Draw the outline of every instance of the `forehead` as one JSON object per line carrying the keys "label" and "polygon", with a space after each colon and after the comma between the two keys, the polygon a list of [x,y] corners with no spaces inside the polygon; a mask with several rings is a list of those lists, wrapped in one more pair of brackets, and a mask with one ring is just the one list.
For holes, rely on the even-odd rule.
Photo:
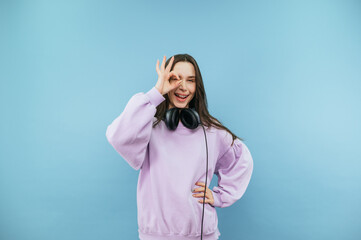
{"label": "forehead", "polygon": [[173,71],[184,76],[195,76],[195,70],[193,64],[192,64],[188,62],[178,62],[174,65],[173,70]]}

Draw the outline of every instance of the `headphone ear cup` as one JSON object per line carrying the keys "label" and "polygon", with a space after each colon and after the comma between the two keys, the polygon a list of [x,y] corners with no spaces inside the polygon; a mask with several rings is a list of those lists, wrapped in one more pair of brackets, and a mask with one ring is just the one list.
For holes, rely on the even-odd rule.
{"label": "headphone ear cup", "polygon": [[180,114],[179,113],[179,109],[177,108],[171,108],[166,111],[164,119],[166,125],[169,130],[175,130],[177,128],[179,121]]}
{"label": "headphone ear cup", "polygon": [[190,129],[194,129],[198,127],[200,123],[200,119],[199,115],[195,109],[189,108],[183,108],[180,114],[180,118],[184,126]]}

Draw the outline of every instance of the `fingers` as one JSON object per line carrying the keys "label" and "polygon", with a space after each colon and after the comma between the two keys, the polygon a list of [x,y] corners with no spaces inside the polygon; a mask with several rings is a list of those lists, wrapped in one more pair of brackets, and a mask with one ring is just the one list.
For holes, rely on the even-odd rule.
{"label": "fingers", "polygon": [[159,63],[159,59],[157,59],[156,67],[156,71],[158,74],[159,76],[160,74]]}
{"label": "fingers", "polygon": [[[210,190],[211,189],[207,189],[206,194],[204,197],[204,191],[203,192],[203,193],[197,194],[193,194],[193,198],[194,197],[202,198],[198,200],[199,203],[203,203],[203,199],[205,199],[204,203],[210,203],[212,206],[214,203],[214,199],[212,194]],[[204,190],[204,187],[203,189]]]}
{"label": "fingers", "polygon": [[[202,198],[204,198],[204,193],[199,193],[201,194],[193,194],[193,197],[200,198],[204,199]],[[213,199],[213,197],[208,193],[206,193],[206,197],[205,195],[206,199]]]}
{"label": "fingers", "polygon": [[203,186],[205,186],[205,183],[201,182],[196,182],[196,185]]}
{"label": "fingers", "polygon": [[[197,188],[192,191],[194,193],[196,193],[192,195],[195,197],[203,197],[204,195],[204,191],[207,192],[206,193],[206,197],[211,198],[213,198],[212,192],[207,186],[206,191],[205,190],[205,188],[206,187],[199,187],[201,188]],[[197,183],[196,185],[205,185],[204,183],[200,183],[200,184]],[[197,192],[201,192],[199,193],[197,195]]]}
{"label": "fingers", "polygon": [[164,56],[163,59],[161,66],[161,70],[164,71],[166,59],[166,56]]}
{"label": "fingers", "polygon": [[[180,84],[182,80],[179,79],[179,76],[172,71],[172,72],[169,73],[168,78],[169,82],[171,80],[176,80],[178,81],[174,82],[173,81],[174,87],[179,86],[179,84]],[[171,79],[172,78],[174,79]]]}
{"label": "fingers", "polygon": [[196,182],[195,185],[202,186],[202,187],[194,189],[193,191],[195,192],[204,191],[205,187],[205,183],[201,182]]}
{"label": "fingers", "polygon": [[170,85],[170,90],[168,91],[171,91],[175,89],[181,85],[182,81],[183,80],[180,80],[176,82],[172,82]]}
{"label": "fingers", "polygon": [[173,76],[177,78],[177,80],[180,80],[179,77],[175,72],[171,71],[169,74],[170,77]]}
{"label": "fingers", "polygon": [[[199,188],[199,190],[195,190],[194,193],[196,193],[192,195],[195,197],[203,197],[204,195],[204,188]],[[207,188],[206,193],[206,197],[210,198],[211,197],[211,193],[209,188]],[[196,192],[201,192],[197,194]]]}
{"label": "fingers", "polygon": [[[163,59],[160,70],[159,67],[159,59],[157,59],[156,68],[156,70],[159,76],[162,72],[168,73],[166,72],[169,72],[171,67],[174,60],[174,56],[173,55],[168,65],[167,64],[167,68],[165,68],[166,58],[166,56],[164,56]],[[178,79],[178,76],[177,77]]]}
{"label": "fingers", "polygon": [[174,60],[174,56],[173,55],[168,65],[167,66],[166,71],[169,72],[171,67]]}
{"label": "fingers", "polygon": [[[182,80],[180,80],[178,75],[172,71],[172,72],[169,73],[169,77],[168,77],[170,84],[170,91],[171,91],[176,88],[179,87],[182,82]],[[170,79],[173,77],[175,77],[175,79]],[[176,81],[170,81],[172,80],[178,80]]]}
{"label": "fingers", "polygon": [[[205,203],[209,203],[213,205],[214,202],[213,201],[209,199],[205,199]],[[200,199],[199,202],[202,203],[203,203],[203,199]]]}
{"label": "fingers", "polygon": [[[212,190],[207,187],[208,188],[205,188],[205,183],[201,182],[197,182],[195,185],[201,186],[203,187],[196,188],[191,192],[195,193],[200,192],[199,194],[193,194],[194,197],[203,197],[204,195],[204,191],[206,192],[206,196],[206,197],[211,199],[212,201],[213,199],[213,197]],[[206,191],[205,190],[206,189]]]}
{"label": "fingers", "polygon": [[[201,182],[196,182],[195,185],[202,186],[201,188],[196,188],[199,189],[204,189],[205,187],[205,183]],[[208,186],[207,189],[209,189]]]}
{"label": "fingers", "polygon": [[204,191],[204,187],[199,187],[201,188],[197,188],[192,191],[194,192],[203,192]]}

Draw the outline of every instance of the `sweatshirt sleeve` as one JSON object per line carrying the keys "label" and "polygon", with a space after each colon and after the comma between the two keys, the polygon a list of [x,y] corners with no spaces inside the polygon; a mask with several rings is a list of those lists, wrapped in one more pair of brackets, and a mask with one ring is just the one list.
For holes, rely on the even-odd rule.
{"label": "sweatshirt sleeve", "polygon": [[214,202],[213,207],[218,207],[222,208],[230,206],[242,197],[245,192],[248,185],[249,184],[253,169],[253,160],[249,150],[245,144],[238,138],[234,140],[234,144],[228,148],[221,158],[218,159],[215,169],[215,173],[218,178],[218,186],[213,186],[213,192]]}
{"label": "sweatshirt sleeve", "polygon": [[145,159],[148,149],[148,144],[150,139],[154,116],[156,112],[156,107],[165,100],[164,96],[154,87],[146,93],[141,92],[136,94],[131,97],[122,113],[106,128],[106,137],[108,141],[119,154],[127,161],[130,166],[136,170],[140,169]]}

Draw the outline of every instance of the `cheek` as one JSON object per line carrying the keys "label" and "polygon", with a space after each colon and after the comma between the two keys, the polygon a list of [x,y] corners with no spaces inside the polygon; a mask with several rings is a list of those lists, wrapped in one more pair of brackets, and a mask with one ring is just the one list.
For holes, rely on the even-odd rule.
{"label": "cheek", "polygon": [[191,101],[195,96],[195,91],[192,91],[191,96],[188,101]]}
{"label": "cheek", "polygon": [[173,90],[169,92],[168,91],[168,96],[171,97],[173,97],[175,92],[176,92],[176,88],[175,90]]}
{"label": "cheek", "polygon": [[193,86],[192,87],[190,90],[192,93],[194,95],[196,91],[196,86],[195,85]]}

